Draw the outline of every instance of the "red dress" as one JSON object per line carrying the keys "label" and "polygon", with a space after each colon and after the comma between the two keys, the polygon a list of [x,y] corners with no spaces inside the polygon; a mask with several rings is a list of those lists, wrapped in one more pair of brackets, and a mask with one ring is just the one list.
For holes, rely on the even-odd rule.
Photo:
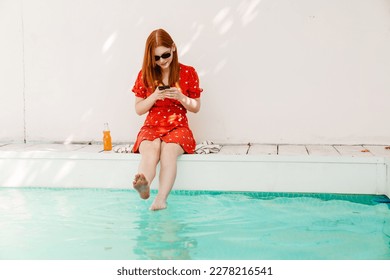
{"label": "red dress", "polygon": [[[133,152],[138,154],[140,145],[143,140],[153,141],[158,138],[167,143],[176,143],[180,145],[186,153],[190,154],[194,153],[196,144],[192,132],[189,127],[186,113],[187,111],[179,101],[167,98],[163,100],[157,100],[149,111],[143,126],[138,134],[136,141],[133,147]],[[199,87],[199,81],[197,73],[193,67],[180,64],[179,83],[182,93],[191,98],[199,98],[200,94],[203,90]],[[144,99],[153,93],[152,88],[146,88],[142,80],[142,71],[140,71],[134,86],[132,90],[136,96]]]}

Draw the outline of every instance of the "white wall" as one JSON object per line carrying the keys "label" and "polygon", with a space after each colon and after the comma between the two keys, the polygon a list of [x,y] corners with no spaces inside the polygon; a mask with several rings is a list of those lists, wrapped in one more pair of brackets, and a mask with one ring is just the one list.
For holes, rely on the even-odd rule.
{"label": "white wall", "polygon": [[182,63],[192,65],[198,70],[203,88],[202,109],[198,114],[190,115],[190,122],[198,141],[209,139],[218,142],[293,143],[390,144],[390,51],[390,2],[386,0],[231,0],[196,1],[168,0],[163,1],[96,0],[0,0],[0,141],[58,142],[101,141],[103,123],[109,121],[114,142],[133,142],[144,118],[134,113],[134,98],[130,90],[141,66],[145,40],[152,30],[162,27],[172,35],[177,44]]}
{"label": "white wall", "polygon": [[0,0],[0,142],[5,141],[11,141],[22,142],[24,138],[24,87],[23,64],[23,39],[21,6],[20,1],[16,1],[8,0],[9,1]]}

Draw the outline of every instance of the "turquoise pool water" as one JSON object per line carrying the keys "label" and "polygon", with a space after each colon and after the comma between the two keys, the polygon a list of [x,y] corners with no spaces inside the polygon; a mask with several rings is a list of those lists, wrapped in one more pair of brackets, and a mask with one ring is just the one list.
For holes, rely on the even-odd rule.
{"label": "turquoise pool water", "polygon": [[382,196],[340,195],[314,195],[267,193],[203,192],[173,191],[168,202],[168,209],[156,212],[148,211],[151,201],[140,200],[134,190],[93,189],[8,188],[0,188],[0,259],[77,259],[131,259],[135,260],[152,259],[268,259],[272,260],[305,259],[390,259],[390,211],[387,197]]}

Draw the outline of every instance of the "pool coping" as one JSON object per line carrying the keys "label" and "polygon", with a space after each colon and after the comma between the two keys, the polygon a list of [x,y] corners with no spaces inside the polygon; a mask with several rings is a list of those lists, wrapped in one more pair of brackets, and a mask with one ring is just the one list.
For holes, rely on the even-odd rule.
{"label": "pool coping", "polygon": [[[195,154],[180,156],[178,160],[178,174],[174,188],[180,190],[242,191],[277,192],[330,193],[357,194],[377,194],[390,196],[390,159],[385,157],[323,156],[316,156],[298,155],[294,156],[270,155],[257,155]],[[131,188],[132,179],[137,170],[141,156],[137,154],[123,153],[86,153],[75,150],[63,152],[49,151],[0,151],[0,187],[59,187],[72,188]],[[157,188],[158,172],[151,188]]]}

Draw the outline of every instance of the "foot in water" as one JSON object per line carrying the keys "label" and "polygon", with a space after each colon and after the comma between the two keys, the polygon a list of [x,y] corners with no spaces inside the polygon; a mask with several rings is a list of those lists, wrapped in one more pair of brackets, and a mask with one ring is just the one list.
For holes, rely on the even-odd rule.
{"label": "foot in water", "polygon": [[160,196],[158,195],[157,195],[153,203],[150,208],[150,210],[154,211],[166,209],[167,207],[166,199],[158,197]]}
{"label": "foot in water", "polygon": [[148,199],[150,196],[150,189],[149,184],[147,180],[143,174],[137,174],[134,179],[133,184],[134,189],[137,190],[137,191],[142,199]]}

